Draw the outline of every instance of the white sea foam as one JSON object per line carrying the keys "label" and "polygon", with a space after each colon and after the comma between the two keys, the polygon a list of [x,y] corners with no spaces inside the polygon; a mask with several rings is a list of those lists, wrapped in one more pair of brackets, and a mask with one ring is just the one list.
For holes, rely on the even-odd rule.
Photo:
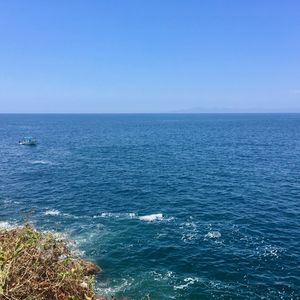
{"label": "white sea foam", "polygon": [[160,221],[163,220],[163,214],[161,213],[157,213],[159,214],[153,214],[142,216],[139,217],[140,220],[150,222],[156,221]]}
{"label": "white sea foam", "polygon": [[93,218],[126,218],[124,219],[128,218],[132,219],[136,217],[136,214],[131,212],[129,213],[117,213],[107,212],[103,212],[93,216]]}
{"label": "white sea foam", "polygon": [[85,216],[78,217],[80,216],[76,216],[68,213],[63,213],[56,209],[49,209],[44,212],[44,215],[49,216],[62,216],[70,218],[76,219],[84,217]]}
{"label": "white sea foam", "polygon": [[34,164],[39,164],[48,165],[52,165],[53,163],[53,162],[46,160],[33,160],[29,161],[29,163]]}
{"label": "white sea foam", "polygon": [[264,245],[266,246],[258,247],[256,248],[257,252],[257,253],[260,257],[269,258],[275,258],[275,259],[279,258],[279,257],[284,250],[285,249],[277,247],[270,245]]}
{"label": "white sea foam", "polygon": [[100,217],[104,218],[111,217],[114,215],[112,213],[104,212],[100,214],[95,216],[96,218],[97,216]]}
{"label": "white sea foam", "polygon": [[16,224],[11,223],[6,221],[0,221],[0,229],[11,229],[16,227]]}
{"label": "white sea foam", "polygon": [[185,278],[183,281],[185,282],[183,284],[175,286],[174,287],[175,290],[180,289],[184,289],[188,287],[188,286],[200,281],[200,279],[196,277],[197,278],[187,277],[189,278]]}
{"label": "white sea foam", "polygon": [[20,204],[20,202],[18,201],[14,201],[11,199],[7,199],[3,200],[4,205],[5,204],[10,204],[8,205],[15,204]]}
{"label": "white sea foam", "polygon": [[46,211],[45,210],[44,215],[57,216],[61,214],[60,211],[59,211],[55,209],[51,209]]}
{"label": "white sea foam", "polygon": [[96,284],[96,290],[97,294],[105,295],[106,296],[110,296],[114,295],[119,292],[123,292],[130,288],[130,286],[132,286],[134,282],[134,278],[130,277],[128,278],[124,278],[120,281],[122,282],[116,280],[110,281],[101,281]]}
{"label": "white sea foam", "polygon": [[205,237],[213,239],[217,239],[221,237],[221,233],[218,231],[209,231],[205,236]]}
{"label": "white sea foam", "polygon": [[135,213],[131,212],[127,213],[117,213],[107,212],[103,212],[102,213],[98,213],[98,214],[93,216],[93,218],[111,218],[130,219],[137,219],[142,221],[151,222],[156,221],[160,221],[164,220],[165,221],[169,221],[174,220],[174,217],[165,218],[162,213],[153,214],[141,216],[139,216]]}
{"label": "white sea foam", "polygon": [[196,239],[197,239],[198,235],[198,231],[197,226],[194,222],[185,222],[184,224],[183,222],[179,228],[183,231],[181,239],[182,240],[186,243],[188,243]]}
{"label": "white sea foam", "polygon": [[154,278],[155,281],[169,281],[170,279],[174,279],[176,275],[171,271],[169,271],[161,273],[157,271],[151,271],[150,273]]}

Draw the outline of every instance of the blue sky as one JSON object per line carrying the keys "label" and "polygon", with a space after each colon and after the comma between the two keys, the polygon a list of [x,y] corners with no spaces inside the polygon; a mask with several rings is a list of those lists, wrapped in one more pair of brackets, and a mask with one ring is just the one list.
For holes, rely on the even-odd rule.
{"label": "blue sky", "polygon": [[205,1],[154,0],[68,1],[59,0],[43,1],[10,1],[0,1],[0,112],[171,112],[175,111],[196,112],[300,112],[300,1],[296,0],[241,0]]}

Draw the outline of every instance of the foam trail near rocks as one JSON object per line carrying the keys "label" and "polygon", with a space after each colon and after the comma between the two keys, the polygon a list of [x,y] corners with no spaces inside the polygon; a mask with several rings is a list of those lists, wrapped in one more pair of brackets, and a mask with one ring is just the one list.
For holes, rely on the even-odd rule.
{"label": "foam trail near rocks", "polygon": [[16,227],[16,224],[11,223],[6,221],[0,221],[0,229],[11,229]]}
{"label": "foam trail near rocks", "polygon": [[51,209],[46,211],[45,210],[44,215],[54,216],[57,216],[61,214],[60,211],[59,211],[55,209]]}

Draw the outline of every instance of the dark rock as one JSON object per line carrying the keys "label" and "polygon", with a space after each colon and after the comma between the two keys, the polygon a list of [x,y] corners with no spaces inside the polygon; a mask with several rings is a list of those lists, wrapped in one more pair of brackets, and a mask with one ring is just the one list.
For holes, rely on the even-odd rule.
{"label": "dark rock", "polygon": [[94,263],[89,261],[83,261],[82,263],[82,267],[83,265],[85,275],[94,275],[102,271],[103,270]]}

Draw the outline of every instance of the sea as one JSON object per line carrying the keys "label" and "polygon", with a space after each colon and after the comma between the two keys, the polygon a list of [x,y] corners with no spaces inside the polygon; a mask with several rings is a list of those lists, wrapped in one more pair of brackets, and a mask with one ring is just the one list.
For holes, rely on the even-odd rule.
{"label": "sea", "polygon": [[[0,114],[0,227],[9,229],[28,221],[42,231],[52,231],[68,241],[75,254],[97,263],[103,270],[97,277],[96,291],[102,295],[132,299],[300,299],[300,114]],[[24,146],[17,144],[22,136],[34,136],[39,143],[35,146]]]}

